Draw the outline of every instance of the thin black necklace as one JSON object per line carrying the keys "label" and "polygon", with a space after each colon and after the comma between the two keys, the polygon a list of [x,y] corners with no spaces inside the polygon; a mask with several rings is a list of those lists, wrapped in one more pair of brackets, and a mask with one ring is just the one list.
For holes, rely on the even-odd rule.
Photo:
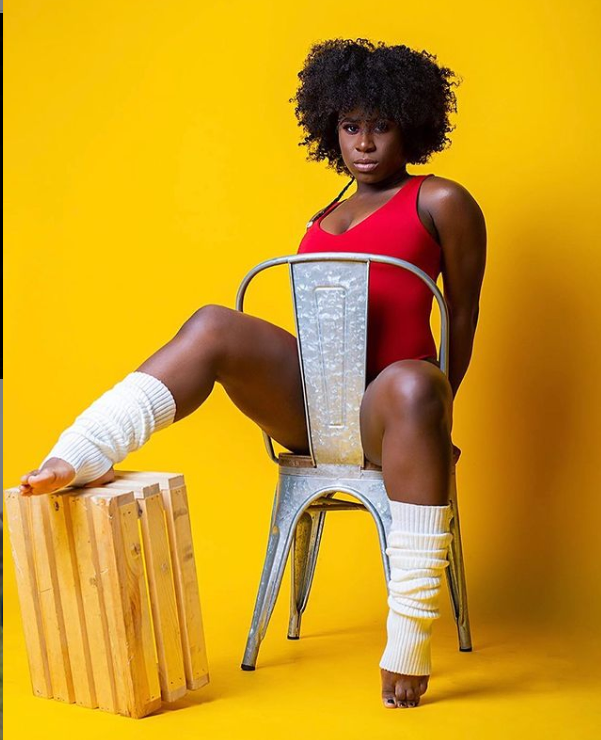
{"label": "thin black necklace", "polygon": [[345,186],[341,192],[329,203],[323,208],[314,215],[307,223],[306,228],[309,229],[313,224],[330,206],[339,201],[342,196],[350,186],[355,180],[354,175],[349,182]]}

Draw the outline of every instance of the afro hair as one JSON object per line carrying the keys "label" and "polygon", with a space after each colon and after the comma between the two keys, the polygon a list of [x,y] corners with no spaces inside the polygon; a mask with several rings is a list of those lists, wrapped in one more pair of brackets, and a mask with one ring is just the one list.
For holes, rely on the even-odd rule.
{"label": "afro hair", "polygon": [[301,80],[296,94],[288,102],[296,102],[295,114],[306,134],[299,146],[308,146],[308,160],[325,161],[340,174],[349,174],[340,152],[337,126],[340,115],[360,106],[368,116],[376,114],[396,122],[401,127],[408,163],[425,164],[432,153],[441,151],[451,143],[447,136],[455,127],[449,124],[449,114],[456,111],[456,97],[451,87],[463,81],[449,68],[435,64],[436,56],[424,50],[420,52],[403,45],[388,45],[359,38],[355,40],[345,39],[330,39],[313,45],[298,76]]}

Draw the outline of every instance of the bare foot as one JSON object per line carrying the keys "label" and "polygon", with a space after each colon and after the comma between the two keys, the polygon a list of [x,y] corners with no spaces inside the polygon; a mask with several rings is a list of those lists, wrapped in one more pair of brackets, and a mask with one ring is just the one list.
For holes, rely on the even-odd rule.
{"label": "bare foot", "polygon": [[420,698],[427,690],[429,677],[428,675],[421,676],[400,674],[391,672],[381,668],[382,696],[384,706],[388,708],[407,707],[415,707],[419,704]]}
{"label": "bare foot", "polygon": [[[67,486],[72,482],[76,475],[74,468],[67,462],[59,458],[51,458],[44,463],[42,468],[33,470],[22,476],[19,488],[21,495],[35,495],[51,493]],[[113,466],[98,479],[86,483],[83,487],[100,486],[115,479]]]}

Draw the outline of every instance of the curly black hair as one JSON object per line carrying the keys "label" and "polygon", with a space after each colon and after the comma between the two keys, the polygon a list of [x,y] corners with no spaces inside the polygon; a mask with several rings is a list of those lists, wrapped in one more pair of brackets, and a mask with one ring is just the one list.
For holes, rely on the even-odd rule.
{"label": "curly black hair", "polygon": [[432,153],[441,151],[451,143],[447,136],[455,127],[449,124],[449,112],[456,112],[456,98],[452,88],[463,81],[451,69],[435,64],[436,56],[424,50],[420,52],[403,45],[388,45],[359,38],[355,40],[347,39],[333,39],[313,44],[298,77],[302,80],[296,94],[288,102],[296,102],[295,114],[307,134],[298,146],[307,146],[309,150],[307,159],[317,161],[324,160],[340,174],[348,173],[340,152],[337,127],[339,116],[357,107],[363,108],[368,116],[376,114],[395,121],[400,125],[409,163],[425,164]]}

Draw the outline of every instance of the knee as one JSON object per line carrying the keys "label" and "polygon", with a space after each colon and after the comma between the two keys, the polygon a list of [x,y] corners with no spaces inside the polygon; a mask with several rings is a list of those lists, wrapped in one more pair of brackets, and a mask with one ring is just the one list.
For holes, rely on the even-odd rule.
{"label": "knee", "polygon": [[227,342],[231,332],[231,314],[236,313],[233,309],[210,303],[196,310],[181,327],[175,338],[177,342],[183,344],[187,354],[190,358],[197,357],[200,353],[205,361],[209,358],[215,362],[220,362],[222,358],[228,351]]}
{"label": "knee", "polygon": [[182,326],[180,330],[182,334],[204,335],[211,334],[218,335],[223,331],[228,320],[231,309],[217,304],[206,304],[195,311],[190,317]]}
{"label": "knee", "polygon": [[452,406],[452,390],[448,379],[442,371],[432,364],[411,360],[407,360],[390,364],[383,372],[381,379],[384,385],[385,406],[392,414],[412,417],[422,420],[440,421],[448,416]]}

